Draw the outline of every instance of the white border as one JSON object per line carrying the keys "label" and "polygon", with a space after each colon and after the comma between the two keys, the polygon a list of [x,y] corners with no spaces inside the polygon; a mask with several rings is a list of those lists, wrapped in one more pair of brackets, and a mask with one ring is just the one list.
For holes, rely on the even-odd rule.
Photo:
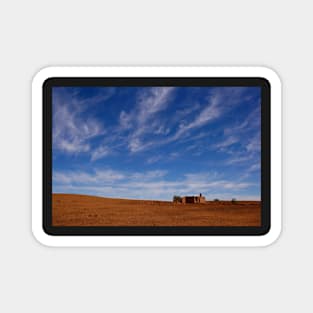
{"label": "white border", "polygon": [[[49,246],[75,246],[128,247],[132,246],[143,247],[205,247],[226,246],[230,247],[237,246],[266,246],[274,242],[279,237],[281,230],[281,129],[281,83],[279,77],[273,70],[263,67],[48,67],[39,71],[33,79],[32,86],[32,230],[35,237],[40,243]],[[68,77],[76,77],[263,77],[271,83],[271,229],[266,235],[260,236],[52,236],[45,233],[42,227],[42,84],[49,77]]]}

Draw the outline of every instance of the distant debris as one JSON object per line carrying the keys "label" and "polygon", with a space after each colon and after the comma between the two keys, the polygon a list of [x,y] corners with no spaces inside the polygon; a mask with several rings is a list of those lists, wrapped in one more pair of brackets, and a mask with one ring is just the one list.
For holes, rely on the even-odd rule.
{"label": "distant debris", "polygon": [[180,196],[176,195],[174,195],[173,198],[173,202],[176,203],[181,203],[182,202],[182,198]]}

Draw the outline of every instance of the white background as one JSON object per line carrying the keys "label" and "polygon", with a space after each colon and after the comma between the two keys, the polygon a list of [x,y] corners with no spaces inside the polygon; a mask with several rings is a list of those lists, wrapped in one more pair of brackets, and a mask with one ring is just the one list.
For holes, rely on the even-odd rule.
{"label": "white background", "polygon": [[[0,231],[1,254],[0,259],[0,312],[7,312],[243,312],[312,312],[312,222],[313,154],[311,134],[313,133],[312,76],[313,69],[311,35],[313,24],[310,1],[160,1],[90,1],[2,1],[0,5],[0,88],[1,92],[0,115],[0,188],[1,192]],[[31,233],[31,78],[39,69],[49,65],[263,65],[271,67],[279,73],[283,84],[283,193],[283,233],[278,242],[268,248],[245,248],[161,249],[47,248],[36,242]]]}

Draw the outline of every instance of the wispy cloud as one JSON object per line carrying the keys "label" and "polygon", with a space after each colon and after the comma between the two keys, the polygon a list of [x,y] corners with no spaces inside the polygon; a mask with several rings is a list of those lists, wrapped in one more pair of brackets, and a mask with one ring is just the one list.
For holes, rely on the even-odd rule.
{"label": "wispy cloud", "polygon": [[105,170],[96,170],[92,173],[88,172],[78,171],[66,171],[62,172],[58,171],[54,171],[53,176],[53,182],[60,184],[88,184],[92,183],[97,184],[112,183],[116,181],[121,180],[125,178],[125,174],[119,171],[116,171],[109,169]]}
{"label": "wispy cloud", "polygon": [[[248,106],[244,104],[247,88],[198,88],[192,89],[176,87],[126,87],[117,93],[115,99],[96,91],[91,93],[72,90],[72,94],[58,97],[54,100],[53,121],[53,141],[54,155],[53,186],[54,192],[88,193],[111,197],[170,199],[175,194],[181,195],[203,193],[209,198],[217,194],[221,198],[257,194],[260,153],[260,103],[255,105],[251,102],[257,98],[257,92],[253,92]],[[212,173],[211,169],[219,171],[219,175]],[[77,170],[63,171],[67,164],[69,169]],[[66,154],[66,158],[57,158],[62,154]],[[71,163],[71,156],[75,156],[75,162]]]}
{"label": "wispy cloud", "polygon": [[101,159],[106,156],[110,154],[111,153],[111,149],[108,146],[104,145],[100,145],[91,152],[91,161],[95,161]]}
{"label": "wispy cloud", "polygon": [[150,157],[146,160],[147,165],[148,164],[152,164],[156,163],[163,158],[159,155],[154,155]]}
{"label": "wispy cloud", "polygon": [[[132,119],[135,126],[135,128],[128,138],[129,142],[128,147],[131,152],[138,152],[143,150],[147,148],[153,144],[151,140],[147,143],[145,139],[144,141],[144,136],[150,133],[161,134],[167,134],[167,128],[159,123],[156,123],[153,119],[156,115],[167,107],[175,89],[174,87],[160,87],[156,88],[148,88],[138,94],[137,105],[136,109],[131,114],[127,119]],[[124,115],[124,120],[126,117]]]}
{"label": "wispy cloud", "polygon": [[145,124],[149,120],[151,116],[167,108],[168,102],[172,94],[175,89],[174,87],[155,87],[149,88],[144,90],[144,91],[139,93],[138,98],[139,110],[137,120],[140,125]]}
{"label": "wispy cloud", "polygon": [[53,148],[68,154],[90,153],[91,147],[89,140],[105,133],[104,124],[97,119],[91,116],[86,116],[85,111],[94,105],[104,102],[114,94],[114,88],[109,88],[105,89],[105,92],[88,97],[88,99],[80,98],[79,94],[82,89],[78,88],[63,88],[55,88],[53,92]]}
{"label": "wispy cloud", "polygon": [[259,100],[258,99],[256,104],[255,102],[255,109],[251,111],[251,113],[242,121],[234,125],[225,128],[224,131],[225,135],[230,135],[236,133],[238,134],[246,132],[250,130],[258,129],[260,128],[261,118],[261,108]]}
{"label": "wispy cloud", "polygon": [[218,97],[216,94],[213,98],[210,98],[209,102],[205,107],[191,122],[187,123],[183,123],[179,124],[179,127],[177,131],[174,136],[170,139],[172,141],[177,140],[188,131],[194,129],[194,128],[198,128],[215,119],[219,117],[221,113],[221,108],[217,105],[219,104]]}
{"label": "wispy cloud", "polygon": [[97,120],[93,118],[84,119],[80,118],[78,112],[74,109],[71,110],[70,106],[56,104],[54,107],[53,118],[53,147],[67,153],[76,153],[87,152],[90,150],[90,146],[88,140],[105,132],[101,123]]}
{"label": "wispy cloud", "polygon": [[252,154],[248,154],[244,153],[243,155],[240,151],[240,153],[236,153],[232,155],[231,156],[231,157],[224,163],[229,165],[234,164],[245,163],[246,165],[246,162],[253,159],[253,155]]}
{"label": "wispy cloud", "polygon": [[261,136],[260,132],[257,132],[256,135],[251,138],[248,142],[246,148],[248,152],[260,152],[261,150]]}
{"label": "wispy cloud", "polygon": [[209,104],[197,115],[193,121],[185,125],[181,125],[180,130],[187,130],[200,127],[210,121],[215,119],[219,117],[221,113],[221,108],[217,105],[219,105],[219,97],[220,96],[216,95],[214,97],[210,99]]}
{"label": "wispy cloud", "polygon": [[[243,163],[247,164],[247,161],[250,161],[259,159],[259,153],[261,149],[261,144],[260,127],[261,119],[260,104],[259,102],[255,104],[255,109],[252,110],[243,121],[238,122],[233,125],[229,126],[224,129],[224,135],[220,141],[213,144],[211,147],[230,156],[225,164],[239,164]],[[234,150],[234,145],[236,147]]]}
{"label": "wispy cloud", "polygon": [[[130,110],[121,110],[118,117],[118,126],[115,128],[110,130],[110,137],[103,142],[108,148],[109,143],[119,140],[130,153],[134,154],[148,149],[160,143],[160,138],[167,136],[171,130],[159,117],[160,114],[167,109],[170,102],[173,98],[175,91],[175,87],[145,87],[138,91],[135,101]],[[105,152],[104,154],[94,151],[95,156],[91,159],[97,160],[104,156],[109,155]],[[149,160],[153,162],[153,159]]]}
{"label": "wispy cloud", "polygon": [[134,182],[135,181],[144,181],[156,179],[163,177],[167,174],[167,170],[151,170],[143,172],[124,172],[116,170],[108,169],[96,169],[92,172],[76,171],[55,171],[53,174],[53,181],[57,183],[64,184],[87,184],[91,183],[100,184],[100,185],[109,183],[112,184],[116,183],[118,181],[125,180]]}
{"label": "wispy cloud", "polygon": [[255,184],[241,181],[234,181],[222,179],[217,179],[218,175],[215,173],[203,174],[205,173],[189,173],[176,180],[166,179],[168,171],[162,170],[158,170],[141,172],[125,172],[109,170],[96,170],[92,173],[84,172],[58,172],[54,173],[54,192],[65,192],[69,191],[78,193],[87,191],[106,197],[115,197],[151,199],[155,198],[171,200],[171,197],[175,194],[185,195],[190,194],[197,194],[201,192],[210,198],[212,193],[220,192],[224,193],[230,191],[235,192],[245,190]]}
{"label": "wispy cloud", "polygon": [[[176,87],[145,87],[138,91],[136,102],[130,111],[121,110],[118,119],[118,127],[109,130],[110,136],[104,137],[101,144],[94,147],[89,143],[90,139],[105,133],[104,125],[94,118],[82,118],[81,115],[87,106],[83,103],[97,103],[105,101],[113,95],[112,91],[90,97],[86,100],[73,98],[72,103],[68,103],[70,97],[63,97],[63,104],[55,98],[54,119],[54,147],[68,153],[84,153],[89,152],[93,162],[109,155],[112,148],[110,143],[116,139],[124,142],[124,146],[132,153],[141,152],[156,146],[160,146],[180,140],[196,139],[194,131],[221,117],[223,114],[237,105],[246,89],[238,87],[234,88],[228,87],[211,89],[207,97],[206,103],[199,103],[198,100],[177,111],[173,116],[168,116],[164,120],[159,113],[166,110],[174,96]],[[250,122],[246,121],[237,126],[237,131],[245,128],[245,124]],[[252,115],[249,119],[254,120]],[[224,144],[230,143],[226,140]]]}
{"label": "wispy cloud", "polygon": [[231,87],[225,87],[213,89],[207,97],[207,103],[201,105],[202,109],[195,115],[193,119],[188,122],[184,121],[180,123],[178,128],[176,132],[168,141],[175,141],[183,137],[188,136],[188,133],[200,128],[207,124],[216,120],[235,107],[240,104],[241,96],[247,89],[239,87],[235,88]]}
{"label": "wispy cloud", "polygon": [[258,162],[253,164],[249,167],[248,171],[250,172],[259,171],[261,167],[261,166],[260,162]]}
{"label": "wispy cloud", "polygon": [[133,119],[132,115],[127,113],[123,110],[122,110],[119,116],[119,125],[121,130],[127,129],[131,128],[133,123]]}
{"label": "wispy cloud", "polygon": [[182,154],[176,151],[175,152],[171,152],[166,154],[160,155],[154,155],[150,157],[147,158],[146,163],[146,164],[150,164],[161,163],[159,162],[165,163],[178,159],[181,155]]}
{"label": "wispy cloud", "polygon": [[222,141],[214,145],[215,148],[220,150],[223,151],[224,151],[226,147],[227,148],[233,145],[234,144],[236,144],[239,140],[239,138],[235,136],[230,136],[228,137]]}
{"label": "wispy cloud", "polygon": [[134,181],[134,180],[145,181],[149,180],[158,179],[161,177],[164,177],[167,173],[167,171],[165,170],[148,170],[150,171],[141,172],[137,172],[130,174],[128,174],[128,178]]}

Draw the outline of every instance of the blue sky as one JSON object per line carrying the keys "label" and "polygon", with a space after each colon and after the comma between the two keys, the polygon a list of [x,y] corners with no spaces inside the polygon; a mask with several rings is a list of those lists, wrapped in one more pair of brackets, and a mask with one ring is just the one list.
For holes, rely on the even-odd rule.
{"label": "blue sky", "polygon": [[53,87],[53,192],[83,194],[122,198],[171,200],[174,195],[190,195],[202,193],[206,198],[260,200],[260,153],[261,91],[259,87]]}

